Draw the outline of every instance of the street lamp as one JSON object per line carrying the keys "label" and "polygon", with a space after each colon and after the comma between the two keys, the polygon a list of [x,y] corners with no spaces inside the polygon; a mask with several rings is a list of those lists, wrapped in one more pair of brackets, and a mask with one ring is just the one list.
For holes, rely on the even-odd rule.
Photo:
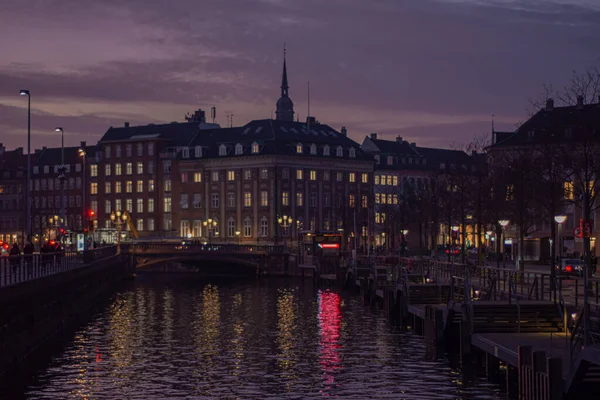
{"label": "street lamp", "polygon": [[553,218],[558,225],[557,234],[557,239],[556,243],[559,249],[558,255],[559,259],[563,257],[562,256],[563,247],[561,243],[561,239],[560,235],[562,228],[562,224],[566,221],[567,217],[566,215],[557,215]]}
{"label": "street lamp", "polygon": [[[499,222],[498,223],[501,227],[501,231],[500,240],[498,244],[497,243],[498,249],[498,255],[497,266],[499,269],[500,265],[500,249],[504,247],[504,231],[506,227],[509,223],[510,221],[507,219],[501,219],[497,221]],[[506,254],[503,254],[502,258],[503,260],[503,266],[505,269],[506,265]]]}
{"label": "street lamp", "polygon": [[25,89],[21,89],[19,95],[28,97],[28,116],[27,139],[27,176],[26,197],[27,201],[26,206],[26,224],[27,234],[30,240],[32,235],[31,206],[31,184],[32,180],[31,167],[31,123],[30,125],[31,117],[31,96],[30,91]]}
{"label": "street lamp", "polygon": [[[293,222],[293,218],[291,216],[283,215],[283,217],[278,217],[277,220],[278,224],[283,228],[283,233],[282,231],[283,236],[287,236],[289,232],[288,233],[289,226],[290,228]],[[284,246],[285,244],[285,239],[284,241]]]}
{"label": "street lamp", "polygon": [[82,157],[82,232],[85,233],[86,219],[86,178],[86,153],[85,149],[81,148],[79,150],[79,156]]}
{"label": "street lamp", "polygon": [[214,230],[218,224],[216,220],[214,220],[211,218],[207,219],[209,220],[203,222],[203,226],[206,227],[207,227],[208,233],[209,245],[211,241],[211,236]]}
{"label": "street lamp", "polygon": [[234,232],[236,233],[235,234],[238,239],[238,245],[240,245],[241,233],[239,230]]}
{"label": "street lamp", "polygon": [[117,225],[117,249],[118,253],[120,253],[121,231],[121,224],[127,221],[127,213],[124,213],[120,211],[122,210],[118,210],[111,212],[110,219],[110,220]]}
{"label": "street lamp", "polygon": [[65,175],[64,152],[64,131],[62,127],[55,128],[55,132],[61,132],[61,169],[60,173],[59,178],[61,182],[61,216],[63,221],[67,221],[65,216],[66,212],[65,207],[66,207],[64,190],[66,177]]}

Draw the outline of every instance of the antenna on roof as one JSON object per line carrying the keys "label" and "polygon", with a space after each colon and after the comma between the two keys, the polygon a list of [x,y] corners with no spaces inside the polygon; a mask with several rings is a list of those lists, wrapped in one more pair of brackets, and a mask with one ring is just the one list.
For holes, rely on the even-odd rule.
{"label": "antenna on roof", "polygon": [[211,108],[211,117],[213,125],[215,123],[216,115],[216,106],[213,105]]}
{"label": "antenna on roof", "polygon": [[495,129],[494,120],[495,114],[492,114],[492,134],[491,143],[494,144],[495,138]]}

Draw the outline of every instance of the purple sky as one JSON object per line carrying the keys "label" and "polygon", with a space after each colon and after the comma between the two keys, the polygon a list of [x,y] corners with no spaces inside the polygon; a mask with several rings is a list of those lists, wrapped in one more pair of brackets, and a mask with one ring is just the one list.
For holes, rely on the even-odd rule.
{"label": "purple sky", "polygon": [[573,71],[600,64],[600,2],[596,0],[122,0],[21,0],[0,2],[0,140],[9,147],[26,146],[26,100],[17,94],[22,87],[32,91],[32,142],[35,147],[60,145],[60,138],[53,132],[54,126],[64,126],[66,145],[77,145],[81,139],[93,143],[110,127],[129,121],[134,124],[182,121],[185,114],[198,108],[217,107],[217,122],[226,125],[226,112],[234,112],[234,125],[272,116],[279,93],[283,42],[287,43],[290,96],[302,121],[307,115],[307,82],[311,80],[311,113],[321,121],[338,129],[345,124],[351,137],[360,142],[369,132],[378,132],[391,140],[397,135],[423,146],[448,146],[454,142],[468,142],[473,136],[489,132],[493,113],[497,129],[511,129],[526,118],[530,98],[540,97],[544,81],[561,87]]}

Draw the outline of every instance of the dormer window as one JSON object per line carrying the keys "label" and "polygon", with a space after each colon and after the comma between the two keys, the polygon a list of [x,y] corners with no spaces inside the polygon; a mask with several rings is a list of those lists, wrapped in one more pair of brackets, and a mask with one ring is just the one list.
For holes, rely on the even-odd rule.
{"label": "dormer window", "polygon": [[183,148],[182,149],[182,158],[186,158],[185,159],[189,158],[189,148],[185,147]]}
{"label": "dormer window", "polygon": [[352,147],[351,149],[350,147],[349,153],[349,157],[351,158],[355,158],[356,156],[356,150]]}
{"label": "dormer window", "polygon": [[374,157],[376,162],[376,164],[380,164],[380,157],[379,155],[375,155]]}
{"label": "dormer window", "polygon": [[302,154],[303,152],[303,145],[300,143],[296,145],[296,153],[298,154]]}
{"label": "dormer window", "polygon": [[311,144],[310,149],[310,154],[312,155],[316,155],[317,153],[317,146],[315,144]]}
{"label": "dormer window", "polygon": [[219,155],[222,156],[226,156],[227,154],[227,149],[226,145],[223,144],[219,146]]}
{"label": "dormer window", "polygon": [[393,165],[393,156],[388,156],[387,159],[387,165]]}
{"label": "dormer window", "polygon": [[195,157],[198,158],[202,157],[202,147],[200,146],[196,146],[195,149]]}
{"label": "dormer window", "polygon": [[323,151],[323,155],[326,156],[330,156],[330,148],[327,144],[325,147],[324,145]]}
{"label": "dormer window", "polygon": [[236,155],[240,155],[243,154],[243,146],[239,143],[237,143],[235,147],[235,153]]}
{"label": "dormer window", "polygon": [[258,143],[254,142],[252,145],[252,153],[254,154],[258,154],[259,152],[259,147]]}
{"label": "dormer window", "polygon": [[336,155],[339,157],[343,157],[343,148],[340,146],[338,146],[336,150]]}

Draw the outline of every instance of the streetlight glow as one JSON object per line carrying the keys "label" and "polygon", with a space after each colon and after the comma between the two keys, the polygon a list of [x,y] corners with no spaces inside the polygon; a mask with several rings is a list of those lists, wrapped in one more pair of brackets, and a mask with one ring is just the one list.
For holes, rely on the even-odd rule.
{"label": "streetlight glow", "polygon": [[453,226],[451,227],[452,231],[457,232],[459,229],[459,227],[457,226]]}
{"label": "streetlight glow", "polygon": [[504,228],[508,225],[510,221],[506,219],[502,219],[504,220],[498,220],[499,225],[503,227]]}
{"label": "streetlight glow", "polygon": [[555,222],[559,224],[561,224],[565,222],[567,218],[567,216],[565,215],[556,215],[554,218]]}
{"label": "streetlight glow", "polygon": [[61,127],[56,127],[55,130],[55,132],[63,132],[63,128]]}
{"label": "streetlight glow", "polygon": [[22,89],[19,94],[22,96],[27,96],[25,95],[29,96],[30,95],[30,91],[28,90]]}

